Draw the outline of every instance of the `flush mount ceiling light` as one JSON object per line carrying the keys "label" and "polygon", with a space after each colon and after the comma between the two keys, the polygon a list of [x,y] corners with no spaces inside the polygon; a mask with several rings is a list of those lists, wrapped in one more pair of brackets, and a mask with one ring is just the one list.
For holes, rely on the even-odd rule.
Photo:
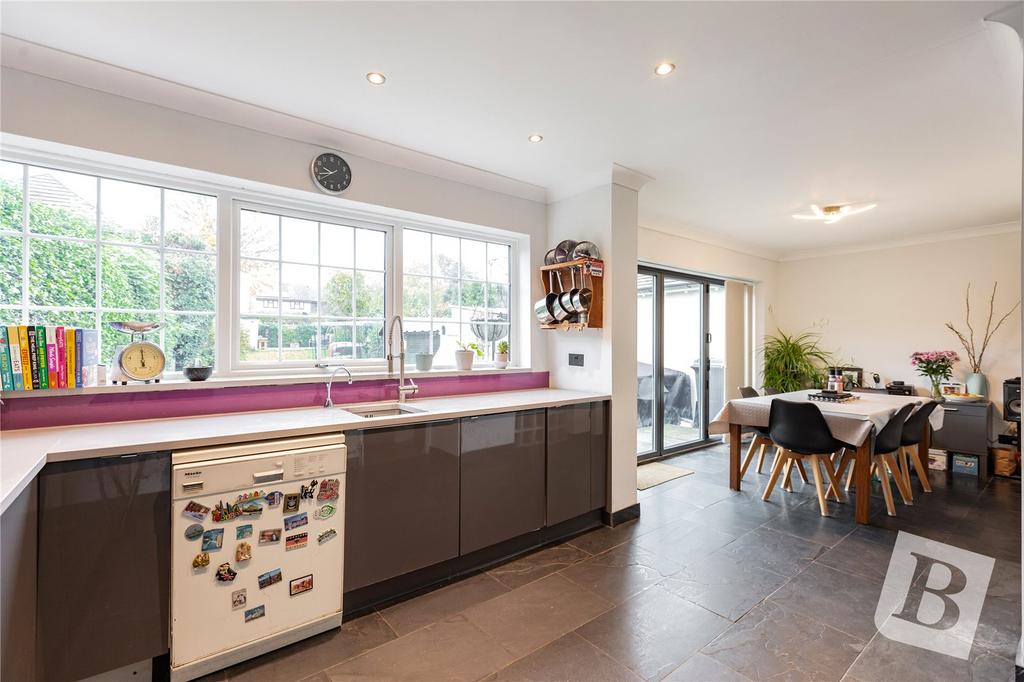
{"label": "flush mount ceiling light", "polygon": [[659,76],[666,76],[670,74],[674,71],[676,67],[673,63],[667,62],[662,62],[657,65],[654,70],[654,73]]}
{"label": "flush mount ceiling light", "polygon": [[384,74],[377,72],[370,72],[366,74],[366,78],[371,84],[379,86],[385,84],[386,78]]}
{"label": "flush mount ceiling light", "polygon": [[792,217],[799,220],[816,220],[821,221],[825,224],[832,224],[838,222],[844,218],[871,210],[878,204],[866,204],[864,205],[830,205],[822,207],[815,205],[811,205],[812,214],[793,214]]}
{"label": "flush mount ceiling light", "polygon": [[538,143],[543,140],[543,136],[539,134],[532,134],[528,136],[528,141],[532,143]]}

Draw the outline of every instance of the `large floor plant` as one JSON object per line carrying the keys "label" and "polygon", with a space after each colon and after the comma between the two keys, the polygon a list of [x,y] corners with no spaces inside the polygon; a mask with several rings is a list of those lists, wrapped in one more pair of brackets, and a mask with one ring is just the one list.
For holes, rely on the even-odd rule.
{"label": "large floor plant", "polygon": [[820,385],[823,369],[830,364],[831,354],[821,348],[819,344],[819,336],[811,332],[789,335],[778,329],[775,334],[766,336],[763,349],[764,363],[764,386],[776,389],[783,392],[794,391]]}

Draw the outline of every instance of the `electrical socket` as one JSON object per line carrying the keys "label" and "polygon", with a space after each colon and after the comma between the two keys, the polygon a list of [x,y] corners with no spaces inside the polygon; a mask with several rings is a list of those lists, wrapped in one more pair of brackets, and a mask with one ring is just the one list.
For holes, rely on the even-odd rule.
{"label": "electrical socket", "polygon": [[582,354],[570,353],[568,356],[568,362],[569,366],[573,366],[584,367],[584,355]]}

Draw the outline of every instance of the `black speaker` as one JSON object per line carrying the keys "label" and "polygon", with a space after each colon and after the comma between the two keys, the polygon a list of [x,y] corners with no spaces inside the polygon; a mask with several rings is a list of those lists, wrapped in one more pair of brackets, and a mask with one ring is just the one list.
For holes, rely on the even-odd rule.
{"label": "black speaker", "polygon": [[1008,421],[1021,422],[1021,377],[1016,378],[1004,381],[1003,386],[1003,418]]}

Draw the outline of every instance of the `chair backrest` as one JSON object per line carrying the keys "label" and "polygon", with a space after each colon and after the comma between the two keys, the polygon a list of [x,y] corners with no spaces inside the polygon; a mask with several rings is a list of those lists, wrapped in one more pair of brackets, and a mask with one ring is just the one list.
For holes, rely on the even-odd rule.
{"label": "chair backrest", "polygon": [[929,401],[917,409],[917,411],[910,415],[903,427],[901,445],[909,446],[916,445],[921,441],[925,425],[931,414],[939,404],[933,401]]}
{"label": "chair backrest", "polygon": [[783,392],[779,390],[771,387],[764,387],[765,395],[774,395],[782,393]]}
{"label": "chair backrest", "polygon": [[738,388],[741,398],[752,398],[760,396],[756,389],[750,386],[742,386]]}
{"label": "chair backrest", "polygon": [[877,435],[875,439],[874,448],[875,453],[880,454],[886,454],[894,452],[900,447],[904,429],[908,417],[915,406],[914,404],[907,404],[898,410],[890,419]]}
{"label": "chair backrest", "polygon": [[777,445],[800,454],[827,454],[835,451],[841,446],[833,436],[818,406],[810,402],[796,402],[776,399],[771,402],[769,418],[770,439]]}

